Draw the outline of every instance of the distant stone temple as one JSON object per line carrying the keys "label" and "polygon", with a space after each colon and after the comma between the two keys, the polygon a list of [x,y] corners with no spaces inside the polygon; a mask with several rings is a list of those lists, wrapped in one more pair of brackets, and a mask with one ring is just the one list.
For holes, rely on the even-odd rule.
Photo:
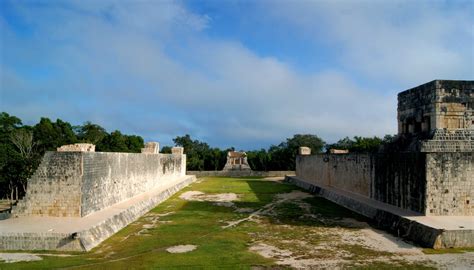
{"label": "distant stone temple", "polygon": [[227,155],[227,161],[223,169],[224,171],[233,170],[251,170],[251,169],[247,161],[247,154],[244,152],[229,151]]}

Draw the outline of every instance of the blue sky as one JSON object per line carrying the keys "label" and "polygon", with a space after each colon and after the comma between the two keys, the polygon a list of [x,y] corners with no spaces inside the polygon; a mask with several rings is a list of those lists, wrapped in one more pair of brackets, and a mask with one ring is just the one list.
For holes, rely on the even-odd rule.
{"label": "blue sky", "polygon": [[266,148],[298,133],[317,134],[329,143],[346,136],[379,136],[396,133],[396,93],[435,79],[474,79],[474,5],[472,1],[187,1],[0,1],[0,110],[20,117],[27,124],[36,123],[40,117],[59,118],[75,124],[92,121],[111,131],[116,129],[167,145],[172,145],[172,138],[186,133],[213,146],[247,149]]}

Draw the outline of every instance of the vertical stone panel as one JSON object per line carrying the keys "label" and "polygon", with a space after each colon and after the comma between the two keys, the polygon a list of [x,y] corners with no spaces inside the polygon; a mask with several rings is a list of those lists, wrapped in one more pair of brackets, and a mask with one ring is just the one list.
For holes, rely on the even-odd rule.
{"label": "vertical stone panel", "polygon": [[387,153],[383,154],[378,154],[374,156],[374,163],[375,167],[372,191],[371,197],[376,200],[421,213],[425,212],[425,195],[426,191],[425,168],[425,163],[426,155],[423,153]]}
{"label": "vertical stone panel", "polygon": [[450,215],[452,216],[461,215],[474,216],[473,200],[474,196],[474,152],[459,152],[457,153],[431,153],[427,154],[426,167],[427,165],[427,200],[426,215]]}
{"label": "vertical stone panel", "polygon": [[371,157],[367,154],[340,154],[336,155],[327,155],[297,156],[296,169],[296,176],[313,184],[333,187],[363,195],[368,197],[370,193],[370,189],[372,170],[372,164]]}

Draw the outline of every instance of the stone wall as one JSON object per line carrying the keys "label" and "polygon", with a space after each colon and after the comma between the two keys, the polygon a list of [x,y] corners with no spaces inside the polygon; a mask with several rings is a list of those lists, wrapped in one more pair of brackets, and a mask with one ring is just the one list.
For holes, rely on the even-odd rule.
{"label": "stone wall", "polygon": [[28,182],[27,192],[24,198],[18,202],[17,206],[12,209],[12,216],[43,216],[66,217],[80,216],[81,191],[83,169],[82,162],[82,152],[47,152],[44,156],[40,165]]}
{"label": "stone wall", "polygon": [[318,155],[304,156],[298,155],[296,159],[296,176],[312,184],[335,187],[341,189],[366,196],[370,196],[370,190],[373,166],[371,157],[369,155],[359,154],[336,154],[332,155]]}
{"label": "stone wall", "polygon": [[426,168],[426,154],[422,153],[389,153],[373,155],[372,157],[374,164],[371,194],[371,198],[393,205],[420,213],[425,213],[425,200],[426,180],[425,176]]}
{"label": "stone wall", "polygon": [[461,215],[474,216],[474,208],[473,204],[474,196],[474,152],[468,153],[431,153],[427,154],[426,161],[427,170],[426,177],[427,184],[426,201],[426,215]]}
{"label": "stone wall", "polygon": [[426,215],[446,215],[450,216],[463,215],[474,215],[472,203],[474,196],[474,153],[470,152],[459,153],[391,153],[370,155],[366,154],[329,155],[296,156],[296,176],[300,179],[316,186],[328,186],[362,195],[379,201]]}
{"label": "stone wall", "polygon": [[177,156],[162,154],[109,153],[101,152],[103,153],[87,153],[83,155],[83,169],[81,207],[81,215],[84,216],[90,213],[94,212],[162,185],[166,184],[168,179],[184,176],[185,168],[181,167],[182,156]]}
{"label": "stone wall", "polygon": [[185,175],[185,155],[163,154],[152,154],[89,152],[47,152],[44,157],[38,169],[28,182],[27,194],[12,211],[12,216],[43,216],[66,217],[80,217],[105,208],[119,202],[130,198],[146,191],[165,185],[174,180]]}

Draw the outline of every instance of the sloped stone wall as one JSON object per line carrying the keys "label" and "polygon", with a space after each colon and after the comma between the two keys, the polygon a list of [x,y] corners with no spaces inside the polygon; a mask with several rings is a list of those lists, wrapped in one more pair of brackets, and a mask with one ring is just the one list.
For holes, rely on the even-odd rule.
{"label": "sloped stone wall", "polygon": [[26,196],[17,205],[12,211],[12,216],[40,216],[69,217],[80,216],[81,211],[80,206],[81,199],[80,194],[82,178],[82,154],[79,152],[47,152],[44,156],[41,163],[36,171],[28,181],[28,186]]}

